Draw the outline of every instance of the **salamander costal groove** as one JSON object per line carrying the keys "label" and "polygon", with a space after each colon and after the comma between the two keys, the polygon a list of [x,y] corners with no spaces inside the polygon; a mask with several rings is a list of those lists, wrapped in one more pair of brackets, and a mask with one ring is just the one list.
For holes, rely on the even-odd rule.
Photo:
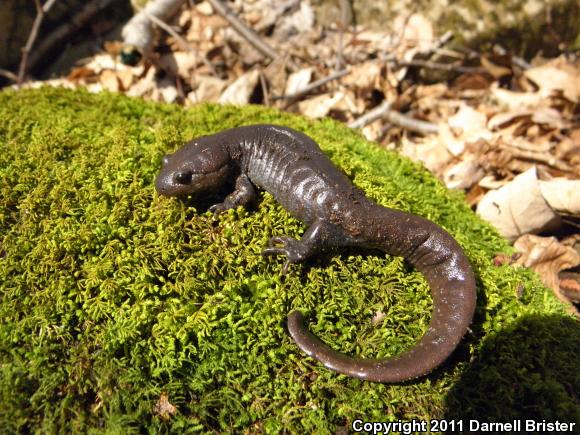
{"label": "salamander costal groove", "polygon": [[285,255],[284,271],[290,263],[300,263],[324,249],[351,246],[377,248],[390,255],[402,256],[425,276],[431,288],[434,308],[428,330],[416,345],[406,352],[392,358],[378,359],[355,358],[333,350],[308,330],[299,311],[290,312],[288,320],[289,332],[302,350],[332,370],[366,380],[382,382],[398,382],[427,374],[444,361],[454,350],[466,332],[472,319],[476,302],[476,285],[470,265],[457,242],[442,228],[421,217],[381,206],[368,199],[330,160],[312,139],[298,131],[277,125],[253,125],[226,130],[210,136],[202,136],[186,144],[175,152],[164,157],[161,170],[156,180],[158,194],[169,196],[206,195],[218,191],[230,183],[235,186],[222,202],[209,208],[216,213],[242,205],[247,206],[257,200],[257,189],[267,190],[289,212],[309,227],[300,240],[288,237],[274,237],[263,251],[263,255]]}

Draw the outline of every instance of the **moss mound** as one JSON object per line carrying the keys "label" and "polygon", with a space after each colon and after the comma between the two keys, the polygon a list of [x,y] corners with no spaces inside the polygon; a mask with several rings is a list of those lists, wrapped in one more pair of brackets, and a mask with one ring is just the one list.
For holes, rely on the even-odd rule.
{"label": "moss mound", "polygon": [[[332,121],[313,122],[260,107],[237,108],[205,105],[189,110],[107,94],[93,95],[83,91],[45,90],[0,93],[0,426],[8,431],[85,432],[231,431],[332,433],[358,419],[385,421],[469,416],[484,421],[507,421],[521,417],[579,422],[578,392],[580,388],[578,364],[580,329],[548,291],[527,271],[492,265],[493,254],[508,249],[504,241],[426,171],[398,155],[378,149],[347,128]],[[216,218],[178,200],[157,197],[152,184],[163,154],[193,137],[229,127],[259,122],[273,122],[297,128],[312,136],[354,182],[380,203],[426,216],[449,230],[466,250],[478,277],[480,293],[473,331],[450,360],[432,374],[413,382],[391,385],[364,382],[331,372],[299,352],[285,329],[285,316],[293,308],[304,308],[311,316],[311,328],[338,350],[367,357],[392,355],[409,347],[423,334],[429,321],[431,301],[425,280],[400,259],[353,251],[322,257],[305,266],[292,266],[286,278],[279,275],[283,258],[261,258],[260,251],[271,235],[300,235],[304,228],[266,194],[255,213],[237,209]],[[383,320],[372,322],[377,313],[385,313]]]}

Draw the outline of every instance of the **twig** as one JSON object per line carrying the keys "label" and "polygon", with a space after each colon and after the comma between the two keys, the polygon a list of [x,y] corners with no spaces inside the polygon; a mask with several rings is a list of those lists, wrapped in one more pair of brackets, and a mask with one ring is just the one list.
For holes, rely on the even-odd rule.
{"label": "twig", "polygon": [[547,153],[543,153],[526,150],[506,144],[498,144],[498,148],[509,152],[513,157],[534,162],[539,162],[564,172],[578,173],[574,168],[569,165],[565,162]]}
{"label": "twig", "polygon": [[285,99],[290,100],[295,99],[308,93],[312,91],[325,84],[337,79],[341,78],[346,75],[351,71],[348,69],[343,69],[313,82],[303,88],[292,94],[273,96],[271,100],[276,100]]}
{"label": "twig", "polygon": [[454,35],[452,31],[448,31],[437,39],[429,48],[424,51],[417,53],[422,57],[429,58],[436,52],[445,45],[453,39]]}
{"label": "twig", "polygon": [[348,123],[348,127],[354,129],[359,129],[383,117],[386,112],[389,111],[392,103],[386,100],[378,106],[371,110],[367,112],[358,118]]}
{"label": "twig", "polygon": [[268,88],[267,89],[267,84],[266,79],[264,73],[262,69],[260,69],[259,72],[259,78],[262,90],[264,101],[264,105],[267,107],[271,105]]}
{"label": "twig", "polygon": [[339,0],[340,10],[340,16],[337,23],[338,28],[339,32],[339,36],[335,69],[340,70],[344,68],[344,36],[345,30],[349,27],[352,22],[352,9],[349,0]]}
{"label": "twig", "polygon": [[361,128],[379,119],[385,119],[391,123],[412,131],[414,131],[424,135],[436,133],[438,132],[438,126],[432,123],[416,119],[396,111],[390,109],[391,103],[386,101],[348,124],[348,127],[355,129]]}
{"label": "twig", "polygon": [[[511,58],[513,63],[524,70],[530,69],[533,66],[522,58],[517,56],[512,56]],[[500,45],[495,43],[494,47],[494,51],[498,54],[502,56],[507,54],[508,53],[506,49]]]}
{"label": "twig", "polygon": [[14,72],[4,69],[0,68],[0,76],[1,76],[13,82],[17,82],[18,80],[18,76]]}
{"label": "twig", "polygon": [[264,55],[273,60],[278,58],[278,53],[269,45],[260,39],[259,35],[244,23],[235,15],[231,9],[220,0],[208,0],[212,7],[243,37],[255,48]]}
{"label": "twig", "polygon": [[425,135],[437,133],[439,129],[437,125],[433,123],[413,118],[409,116],[393,110],[389,110],[384,114],[384,118],[391,123],[399,126],[408,130],[416,132]]}
{"label": "twig", "polygon": [[470,73],[484,73],[486,72],[485,68],[481,67],[467,67],[458,65],[450,64],[446,64],[428,61],[419,60],[401,61],[395,60],[390,61],[399,66],[411,66],[422,67],[430,69],[436,69],[453,72]]}
{"label": "twig", "polygon": [[33,70],[41,61],[45,59],[47,53],[51,51],[57,44],[66,39],[68,35],[79,29],[97,13],[111,4],[114,0],[93,0],[86,3],[83,8],[68,21],[54,30],[41,41],[33,53],[31,53],[28,63]]}
{"label": "twig", "polygon": [[20,85],[23,83],[28,65],[28,60],[29,54],[35,42],[38,35],[38,31],[46,13],[47,13],[56,1],[57,0],[49,0],[43,5],[40,4],[40,0],[35,0],[35,4],[37,13],[34,21],[26,44],[23,48],[17,79],[17,84]]}

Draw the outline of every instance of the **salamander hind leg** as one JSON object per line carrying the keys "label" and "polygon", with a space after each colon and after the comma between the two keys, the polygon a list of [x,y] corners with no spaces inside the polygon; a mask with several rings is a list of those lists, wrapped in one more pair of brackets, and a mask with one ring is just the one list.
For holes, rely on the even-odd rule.
{"label": "salamander hind leg", "polygon": [[327,247],[336,246],[335,240],[341,240],[337,233],[338,229],[333,225],[321,220],[316,220],[307,230],[299,240],[288,236],[280,236],[272,237],[269,242],[269,246],[262,251],[262,255],[284,255],[287,259],[281,273],[285,274],[290,263],[298,263],[303,262]]}

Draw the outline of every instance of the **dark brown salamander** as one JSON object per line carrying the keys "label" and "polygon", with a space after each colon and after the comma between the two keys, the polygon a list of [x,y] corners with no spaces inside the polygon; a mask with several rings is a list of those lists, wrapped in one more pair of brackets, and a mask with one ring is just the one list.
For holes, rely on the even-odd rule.
{"label": "dark brown salamander", "polygon": [[284,236],[272,238],[268,247],[261,252],[265,255],[286,255],[285,272],[289,263],[301,262],[327,248],[350,246],[377,248],[391,255],[402,256],[423,273],[431,287],[434,307],[429,328],[418,344],[400,356],[384,359],[364,359],[352,357],[333,350],[308,330],[299,311],[290,312],[288,320],[289,332],[304,352],[320,361],[329,369],[362,379],[381,382],[397,382],[426,374],[443,362],[454,350],[466,332],[473,316],[476,302],[476,286],[470,265],[457,242],[439,226],[421,217],[381,206],[370,200],[341,173],[313,140],[304,134],[286,127],[271,125],[255,125],[236,128],[197,138],[163,159],[163,165],[156,181],[156,188],[159,194],[167,196],[180,196],[204,194],[217,190],[235,179],[235,186],[224,202],[213,205],[210,210],[217,213],[240,205],[244,206],[257,200],[256,187],[268,191],[291,213],[309,226],[300,240]]}

